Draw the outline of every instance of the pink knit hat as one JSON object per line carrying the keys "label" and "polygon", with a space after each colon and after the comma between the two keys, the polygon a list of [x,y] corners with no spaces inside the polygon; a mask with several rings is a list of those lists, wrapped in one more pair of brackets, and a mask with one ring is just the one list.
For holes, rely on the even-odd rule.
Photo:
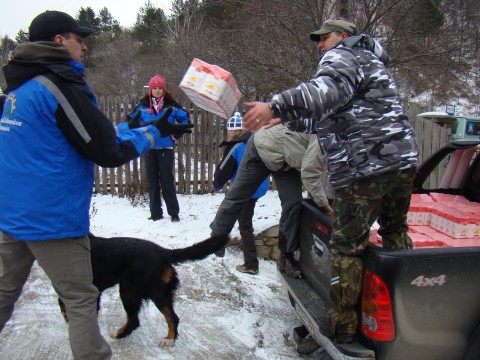
{"label": "pink knit hat", "polygon": [[161,75],[155,75],[150,79],[148,84],[149,88],[148,94],[150,103],[150,112],[152,112],[152,106],[153,108],[152,101],[152,89],[155,87],[161,87],[164,91],[164,95],[166,91],[165,80]]}

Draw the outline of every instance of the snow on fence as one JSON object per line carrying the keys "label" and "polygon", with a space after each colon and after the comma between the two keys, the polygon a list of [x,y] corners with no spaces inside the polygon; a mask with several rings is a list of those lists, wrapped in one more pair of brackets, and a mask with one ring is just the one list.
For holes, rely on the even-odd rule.
{"label": "snow on fence", "polygon": [[[189,106],[191,122],[195,125],[192,134],[186,134],[177,142],[175,171],[177,182],[177,193],[188,194],[203,194],[211,192],[214,171],[216,165],[221,159],[223,151],[218,145],[227,138],[227,131],[224,125],[225,119],[203,110],[192,104]],[[103,168],[95,165],[95,180],[94,189],[95,193],[124,195],[131,196],[148,193],[147,178],[143,158],[139,158],[117,168]],[[407,113],[413,124],[416,132],[421,150],[421,162],[442,146],[448,142],[448,130],[440,127],[431,121],[416,117],[416,115],[427,110],[415,104],[408,104]],[[100,107],[105,114],[116,124],[124,120],[126,115],[131,112],[137,101],[131,98],[107,98],[100,97],[99,101]],[[443,174],[438,173],[429,179],[431,186],[435,186]]]}

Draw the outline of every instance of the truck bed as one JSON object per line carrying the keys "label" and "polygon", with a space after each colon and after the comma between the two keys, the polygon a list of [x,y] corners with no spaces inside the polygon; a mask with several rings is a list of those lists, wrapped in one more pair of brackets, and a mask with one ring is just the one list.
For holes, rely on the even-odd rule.
{"label": "truck bed", "polygon": [[[444,360],[480,360],[480,155],[480,140],[464,142],[451,143],[434,154],[419,167],[413,185],[414,190],[408,216],[409,234],[413,242],[413,249],[389,250],[382,248],[381,237],[377,236],[375,226],[371,232],[370,243],[363,255],[364,269],[363,286],[359,308],[359,342],[351,345],[337,345],[330,339],[331,331],[327,315],[331,302],[329,292],[331,278],[329,241],[331,236],[331,220],[311,203],[304,201],[299,238],[300,242],[299,257],[300,266],[304,275],[304,279],[291,279],[280,273],[294,308],[308,331],[318,344],[326,349],[333,359]],[[444,173],[441,182],[431,181],[439,173]],[[436,171],[446,166],[445,171]]]}

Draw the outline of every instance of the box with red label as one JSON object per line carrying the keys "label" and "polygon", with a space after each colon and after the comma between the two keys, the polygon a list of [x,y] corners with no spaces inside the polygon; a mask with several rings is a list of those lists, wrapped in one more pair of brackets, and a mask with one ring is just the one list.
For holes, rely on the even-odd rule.
{"label": "box with red label", "polygon": [[417,233],[422,234],[432,239],[437,240],[444,242],[448,242],[447,241],[452,239],[452,237],[433,228],[429,226],[409,226],[409,234],[413,233]]}
{"label": "box with red label", "polygon": [[433,202],[411,202],[407,215],[407,225],[430,225],[432,209],[437,205]]}
{"label": "box with red label", "polygon": [[470,213],[457,209],[452,208],[439,202],[439,207],[434,208],[431,217],[431,227],[448,235],[454,238],[474,238],[480,231],[480,219],[476,216]]}
{"label": "box with red label", "polygon": [[431,238],[431,237],[421,233],[417,232],[408,232],[408,236],[412,239],[412,244],[414,248],[438,248],[447,247],[447,245],[443,241],[436,239]]}
{"label": "box with red label", "polygon": [[228,118],[232,115],[238,104],[240,97],[240,92],[238,89],[237,84],[231,73],[218,66],[209,64],[195,57],[179,85],[194,104],[201,108],[224,118]]}
{"label": "box with red label", "polygon": [[430,195],[431,199],[436,202],[454,202],[465,203],[469,203],[470,201],[464,197],[460,195],[455,195],[439,193],[435,193],[431,192]]}
{"label": "box with red label", "polygon": [[461,211],[466,212],[473,215],[474,218],[479,220],[476,225],[472,225],[470,231],[470,235],[468,236],[475,237],[480,237],[480,204],[472,202],[466,203],[462,203],[454,202],[452,203],[448,203],[452,208]]}
{"label": "box with red label", "polygon": [[474,246],[478,247],[480,243],[480,238],[454,238],[446,234],[436,230],[429,226],[409,226],[409,230],[408,234],[412,239],[414,248],[427,247],[465,247]]}
{"label": "box with red label", "polygon": [[434,200],[427,194],[412,194],[411,197],[411,202],[434,202]]}

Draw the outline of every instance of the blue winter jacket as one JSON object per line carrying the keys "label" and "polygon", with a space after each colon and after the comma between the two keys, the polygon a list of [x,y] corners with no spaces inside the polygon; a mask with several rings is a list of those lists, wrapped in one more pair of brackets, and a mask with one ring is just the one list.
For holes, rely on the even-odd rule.
{"label": "blue winter jacket", "polygon": [[[226,182],[230,180],[235,181],[235,177],[246,148],[246,143],[251,135],[251,133],[246,133],[238,138],[234,141],[221,143],[219,147],[225,146],[225,150],[221,161],[217,166],[215,170],[213,184],[213,188],[218,191],[222,189]],[[253,199],[257,199],[265,195],[269,187],[269,179],[267,176],[257,190],[251,197]]]}
{"label": "blue winter jacket", "polygon": [[[150,105],[148,95],[142,99],[140,103],[129,116],[129,119],[133,119],[137,112],[141,110],[140,125],[144,126],[149,124],[154,121],[158,120],[167,108],[171,107],[173,110],[167,121],[173,124],[176,123],[184,124],[189,123],[189,113],[181,107],[178,103],[168,98],[165,99],[162,109],[157,112],[153,107],[150,113]],[[156,144],[154,148],[173,148],[176,142],[169,136],[160,138],[162,139]],[[181,134],[173,134],[176,139],[180,138]]]}
{"label": "blue winter jacket", "polygon": [[97,107],[94,96],[83,78],[83,64],[71,61],[67,48],[52,42],[35,42],[19,45],[12,60],[3,68],[7,82],[6,99],[0,122],[0,230],[18,240],[33,241],[85,236],[89,230],[89,212],[94,180],[94,163],[107,167],[119,166],[141,155],[161,140],[161,134],[154,125],[125,132],[118,135],[112,123]]}

